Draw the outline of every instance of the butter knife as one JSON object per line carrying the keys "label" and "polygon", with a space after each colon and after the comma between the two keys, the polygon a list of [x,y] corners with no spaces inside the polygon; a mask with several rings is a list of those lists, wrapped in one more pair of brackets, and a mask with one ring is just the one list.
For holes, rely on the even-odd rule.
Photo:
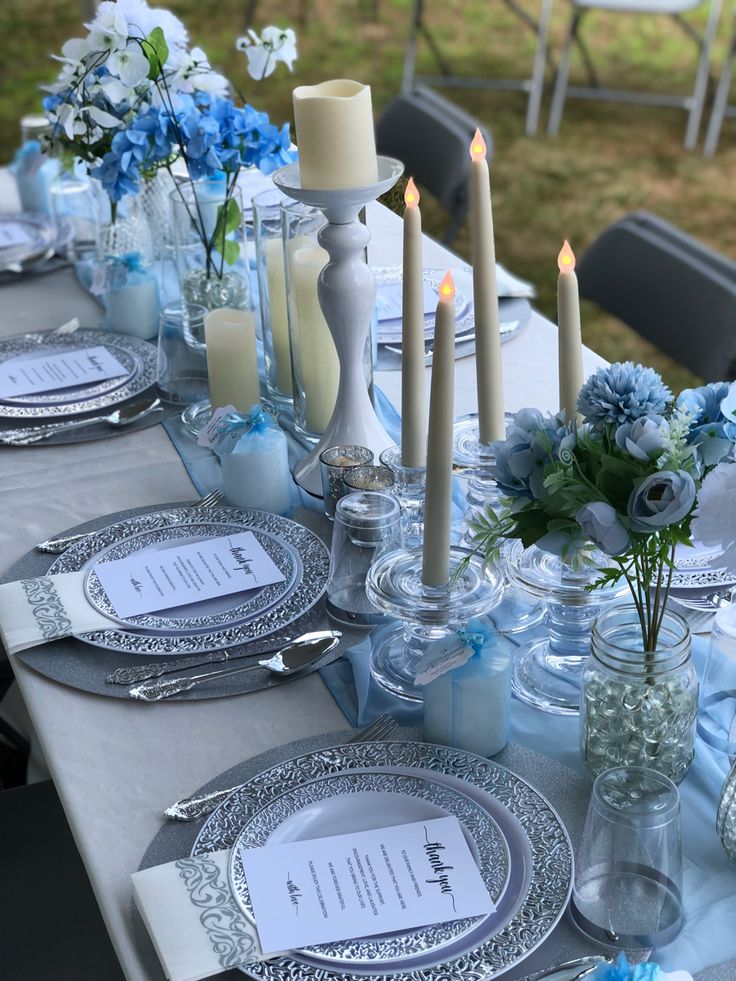
{"label": "butter knife", "polygon": [[166,674],[175,673],[208,664],[276,653],[289,643],[303,641],[313,641],[341,636],[339,631],[325,630],[305,633],[296,637],[282,637],[278,643],[258,649],[257,647],[242,651],[237,648],[228,650],[220,649],[203,654],[199,657],[191,658],[169,659],[157,662],[116,669],[106,677],[106,683],[126,686],[157,678]]}

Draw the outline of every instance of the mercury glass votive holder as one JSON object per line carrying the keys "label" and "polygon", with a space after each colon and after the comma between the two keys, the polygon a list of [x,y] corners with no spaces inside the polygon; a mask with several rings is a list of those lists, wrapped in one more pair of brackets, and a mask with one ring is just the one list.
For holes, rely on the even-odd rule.
{"label": "mercury glass votive holder", "polygon": [[355,491],[361,491],[390,492],[395,484],[395,478],[393,473],[388,467],[375,465],[356,466],[347,470],[343,477],[344,493],[348,494]]}
{"label": "mercury glass votive holder", "polygon": [[426,467],[408,467],[403,465],[401,457],[401,448],[393,445],[380,453],[380,463],[393,472],[395,480],[392,491],[399,501],[402,512],[402,526],[404,541],[407,546],[421,545],[423,541],[424,525],[424,507],[426,487]]}
{"label": "mercury glass votive holder", "polygon": [[366,581],[366,590],[369,600],[382,612],[399,621],[392,630],[383,631],[372,647],[370,668],[373,679],[383,688],[408,701],[419,702],[423,700],[422,688],[415,680],[424,656],[432,647],[454,634],[472,618],[486,614],[496,607],[501,598],[500,579],[492,570],[487,570],[482,560],[465,549],[453,545],[450,551],[449,582],[441,586],[428,586],[422,581],[423,553],[420,547],[399,549],[385,554],[376,560],[369,570]]}
{"label": "mercury glass votive holder", "polygon": [[319,457],[320,463],[325,514],[330,520],[334,520],[336,504],[345,493],[343,479],[349,469],[372,464],[374,457],[373,452],[366,447],[349,444],[341,444],[323,450]]}

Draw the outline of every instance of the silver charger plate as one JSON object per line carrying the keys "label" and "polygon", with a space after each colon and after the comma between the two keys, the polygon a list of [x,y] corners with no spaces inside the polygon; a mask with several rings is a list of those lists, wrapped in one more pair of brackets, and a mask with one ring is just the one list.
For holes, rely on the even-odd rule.
{"label": "silver charger plate", "polygon": [[[11,265],[32,262],[41,258],[54,246],[58,238],[57,229],[52,219],[46,215],[29,213],[0,214],[0,269],[4,269]],[[22,240],[14,244],[2,245],[6,235],[20,233]]]}
{"label": "silver charger plate", "polygon": [[158,381],[158,354],[156,346],[138,338],[94,329],[80,329],[71,334],[50,336],[27,334],[0,340],[0,362],[22,355],[40,352],[51,353],[65,348],[74,349],[98,346],[108,347],[116,357],[123,354],[130,364],[131,357],[137,366],[132,375],[120,385],[92,395],[87,387],[78,390],[79,394],[75,400],[54,402],[35,405],[0,403],[0,418],[18,419],[57,418],[110,409],[114,406],[142,393]]}
{"label": "silver charger plate", "polygon": [[[460,340],[465,336],[473,334],[475,327],[474,312],[472,304],[461,291],[456,290],[455,299],[456,321],[456,339]],[[402,327],[400,318],[398,320],[378,321],[377,344],[397,346],[402,344]],[[388,267],[377,267],[373,269],[377,285],[401,284],[403,280],[403,266],[390,266]],[[438,294],[440,283],[447,270],[423,269],[423,281]],[[425,342],[430,342],[434,335],[434,312],[425,315]]]}
{"label": "silver charger plate", "polygon": [[[181,633],[209,630],[221,626],[233,626],[255,618],[293,592],[302,576],[302,565],[297,549],[271,532],[260,529],[261,523],[270,524],[267,512],[250,512],[247,528],[242,522],[231,523],[215,522],[203,518],[200,523],[175,526],[134,535],[103,550],[90,561],[84,583],[85,595],[92,606],[105,615],[128,627],[152,632]],[[152,553],[178,546],[239,533],[250,530],[284,577],[283,581],[258,588],[178,607],[169,611],[118,617],[96,573],[97,567],[102,563],[118,560],[140,552]]]}
{"label": "silver charger plate", "polygon": [[[490,896],[495,905],[505,889],[509,874],[509,849],[497,825],[486,810],[460,792],[424,776],[383,772],[353,772],[328,776],[293,789],[262,809],[247,822],[231,851],[230,880],[236,900],[247,917],[255,922],[240,849],[255,848],[270,844],[362,830],[364,826],[379,827],[452,815],[457,817]],[[350,966],[386,964],[437,951],[470,932],[483,917],[454,920],[409,931],[329,943],[303,949],[314,959]],[[322,835],[316,822],[322,818]]]}
{"label": "silver charger plate", "polygon": [[[572,889],[573,859],[570,839],[556,811],[538,791],[504,767],[488,759],[454,749],[424,743],[378,742],[338,746],[311,752],[277,764],[245,781],[205,822],[193,846],[192,855],[201,855],[232,846],[249,817],[291,788],[331,773],[389,768],[395,770],[419,769],[455,785],[469,796],[493,800],[500,810],[494,816],[508,842],[512,827],[519,828],[528,849],[527,868],[517,871],[525,876],[519,898],[498,922],[491,936],[477,938],[468,949],[472,934],[451,958],[449,947],[441,964],[419,962],[399,971],[394,968],[389,975],[397,981],[436,981],[441,978],[456,981],[489,981],[527,957],[553,930],[565,910]],[[385,981],[387,974],[350,970],[337,972],[326,968],[324,962],[310,962],[306,956],[292,956],[250,966],[243,973],[270,981],[359,981],[366,978]],[[511,873],[522,864],[512,859]]]}
{"label": "silver charger plate", "polygon": [[320,599],[326,588],[329,570],[329,553],[320,539],[306,528],[284,517],[266,512],[226,507],[206,509],[181,507],[165,509],[126,519],[91,533],[57,558],[48,570],[50,574],[85,570],[96,557],[111,547],[136,536],[183,526],[200,525],[203,521],[251,530],[258,528],[298,555],[302,566],[290,592],[251,620],[230,625],[217,625],[195,632],[186,629],[179,633],[156,633],[147,628],[136,629],[122,626],[79,634],[78,639],[97,647],[133,654],[186,656],[219,648],[227,648],[258,639],[283,628],[305,613]]}
{"label": "silver charger plate", "polygon": [[673,573],[670,587],[673,592],[682,591],[707,591],[715,589],[725,589],[736,584],[736,575],[722,564],[723,549],[719,547],[711,548],[697,544],[693,547],[678,546],[675,556],[675,569]]}

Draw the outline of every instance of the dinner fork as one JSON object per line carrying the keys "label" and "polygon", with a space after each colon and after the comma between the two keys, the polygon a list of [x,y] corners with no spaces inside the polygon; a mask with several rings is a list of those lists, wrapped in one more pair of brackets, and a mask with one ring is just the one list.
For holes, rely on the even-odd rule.
{"label": "dinner fork", "polygon": [[[185,822],[190,822],[208,815],[233,793],[245,785],[241,784],[229,788],[178,800],[163,812],[167,819]],[[383,714],[370,725],[347,740],[345,744],[372,742],[386,739],[398,727],[398,723],[389,715]]]}
{"label": "dinner fork", "polygon": [[[34,549],[47,554],[61,554],[72,545],[87,537],[89,533],[85,532],[49,539],[36,544]],[[221,503],[223,499],[222,493],[218,490],[213,490],[198,501],[188,506],[194,509],[214,507]]]}

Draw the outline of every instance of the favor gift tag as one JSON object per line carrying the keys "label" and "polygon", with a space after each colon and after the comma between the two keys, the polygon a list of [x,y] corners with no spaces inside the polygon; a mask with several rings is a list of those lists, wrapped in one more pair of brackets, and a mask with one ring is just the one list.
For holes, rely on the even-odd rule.
{"label": "favor gift tag", "polygon": [[417,663],[417,671],[415,681],[418,685],[424,686],[447,672],[463,665],[474,655],[475,651],[456,634],[432,642]]}
{"label": "favor gift tag", "polygon": [[198,445],[210,448],[219,455],[227,454],[233,450],[243,434],[242,428],[230,432],[222,421],[226,416],[238,412],[232,404],[215,409],[212,416],[206,426],[201,430],[197,441]]}

